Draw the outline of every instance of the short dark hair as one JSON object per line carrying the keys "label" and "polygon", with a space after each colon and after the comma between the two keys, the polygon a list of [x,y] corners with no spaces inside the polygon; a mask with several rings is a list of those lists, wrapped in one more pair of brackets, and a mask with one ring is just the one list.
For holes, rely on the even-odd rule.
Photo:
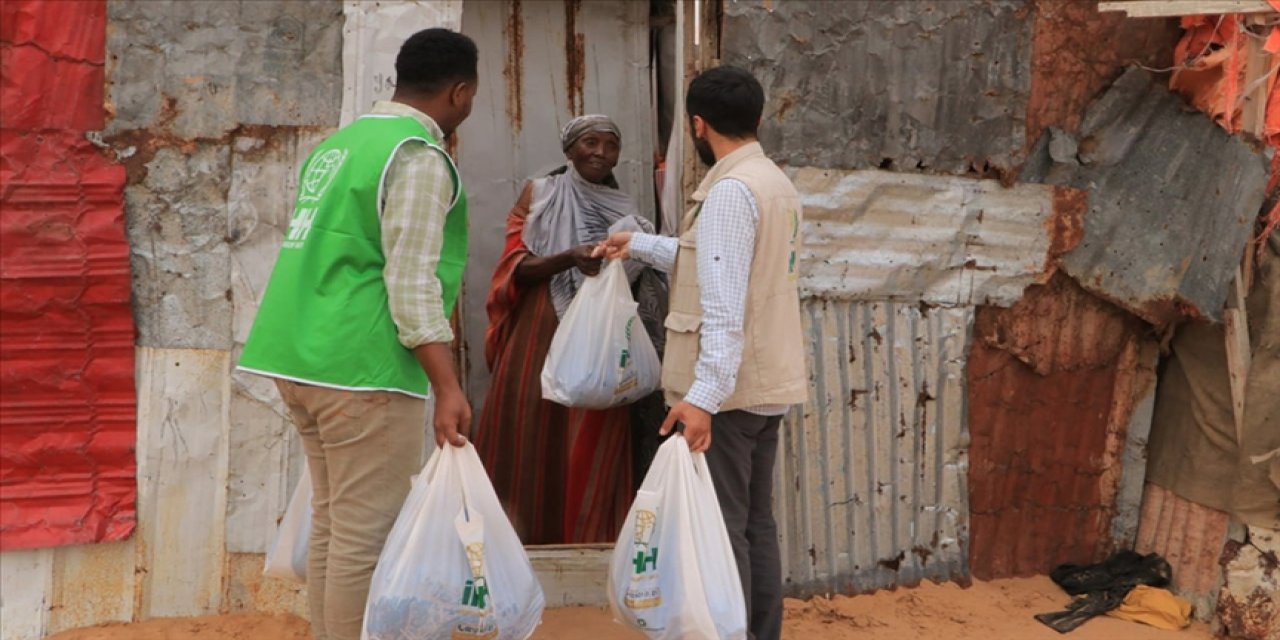
{"label": "short dark hair", "polygon": [[717,132],[731,138],[755,137],[763,111],[764,95],[762,86],[750,72],[734,66],[720,66],[703,72],[693,79],[686,94],[686,112],[688,117],[699,116]]}
{"label": "short dark hair", "polygon": [[414,94],[433,94],[457,82],[475,81],[477,77],[478,53],[474,41],[466,35],[442,28],[430,28],[416,32],[403,43],[395,62],[397,91]]}

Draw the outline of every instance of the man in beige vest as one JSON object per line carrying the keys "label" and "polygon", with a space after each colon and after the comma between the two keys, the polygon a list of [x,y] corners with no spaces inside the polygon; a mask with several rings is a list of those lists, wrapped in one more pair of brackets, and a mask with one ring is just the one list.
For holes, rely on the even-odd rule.
{"label": "man in beige vest", "polygon": [[772,509],[772,478],[782,414],[806,399],[807,383],[796,273],[801,204],[799,194],[782,171],[765,156],[755,136],[765,104],[762,87],[748,71],[726,66],[705,71],[691,82],[685,102],[697,154],[712,168],[692,197],[696,205],[683,217],[678,238],[618,232],[603,243],[600,250],[612,259],[631,257],[674,273],[662,381],[670,411],[660,433],[665,435],[679,422],[693,452],[705,452],[736,558],[749,611],[750,629],[755,640],[778,640],[783,616],[780,555]]}

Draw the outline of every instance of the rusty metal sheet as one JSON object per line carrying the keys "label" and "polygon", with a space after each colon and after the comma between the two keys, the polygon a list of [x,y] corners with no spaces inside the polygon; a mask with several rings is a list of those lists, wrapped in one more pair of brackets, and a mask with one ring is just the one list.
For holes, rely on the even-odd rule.
{"label": "rusty metal sheet", "polygon": [[1027,107],[1028,141],[1034,143],[1047,126],[1074,132],[1079,128],[1087,105],[1129,64],[1141,64],[1153,68],[1168,66],[1176,44],[1183,32],[1175,20],[1131,20],[1116,12],[1099,12],[1095,2],[1051,0],[1034,0],[1035,20],[1034,39],[1031,45],[1031,90]]}
{"label": "rusty metal sheet", "polygon": [[287,613],[306,619],[310,616],[304,585],[277,579],[268,578],[263,575],[264,555],[257,553],[229,553],[227,556],[225,609],[235,612]]}
{"label": "rusty metal sheet", "polygon": [[113,114],[104,136],[128,170],[126,205],[136,281],[134,290],[141,345],[158,348],[230,349],[232,313],[227,208],[234,137],[246,134],[268,137],[286,126],[332,126],[337,124],[340,94],[341,4],[338,0],[308,0],[304,2],[200,1],[184,2],[111,2],[107,8],[111,27],[107,37],[108,110]]}
{"label": "rusty metal sheet", "polygon": [[760,140],[775,158],[792,165],[857,169],[874,168],[959,174],[1009,170],[1021,163],[1026,147],[1026,110],[1031,83],[1030,46],[1034,26],[1025,2],[1011,0],[902,2],[789,0],[780,2],[725,2],[721,48],[723,61],[749,69],[760,79],[768,97]]}
{"label": "rusty metal sheet", "polygon": [[138,344],[156,348],[225,349],[231,348],[230,260],[227,242],[227,197],[231,168],[231,146],[214,142],[160,147],[144,166],[145,177],[125,187],[125,205],[129,213],[127,220],[134,278],[133,292],[139,331]]}
{"label": "rusty metal sheet", "polygon": [[1091,291],[1122,306],[1153,324],[1164,324],[1185,315],[1219,318],[1237,264],[1263,201],[1267,169],[1265,158],[1240,138],[1230,136],[1203,114],[1188,110],[1181,98],[1167,90],[1157,77],[1137,68],[1128,70],[1086,112],[1077,137],[1061,133],[1043,137],[1020,179],[1090,190],[1082,242],[1061,260],[1065,270]]}
{"label": "rusty metal sheet", "polygon": [[[1045,285],[1031,287],[1024,298],[1010,309],[979,308],[968,365],[968,416],[972,438],[969,479],[972,534],[970,564],[974,577],[983,579],[1041,574],[1064,562],[1084,563],[1101,560],[1118,545],[1112,539],[1117,509],[1133,509],[1124,475],[1128,432],[1140,407],[1144,412],[1153,392],[1156,345],[1144,336],[1144,324],[1123,310],[1089,294],[1061,273]],[[1139,471],[1130,466],[1130,485]]]}
{"label": "rusty metal sheet", "polygon": [[1215,608],[1223,580],[1222,568],[1219,561],[1227,539],[1231,519],[1227,513],[1199,505],[1153,483],[1147,483],[1143,497],[1142,512],[1135,550],[1142,553],[1158,553],[1167,559],[1173,570],[1172,590],[1193,603],[1195,617],[1203,621],[1209,620]]}
{"label": "rusty metal sheet", "polygon": [[461,312],[470,363],[466,385],[473,406],[481,407],[488,387],[488,373],[480,346],[489,320],[484,308],[491,276],[504,245],[506,217],[525,182],[566,162],[559,143],[559,128],[571,118],[584,113],[607,113],[622,127],[622,152],[615,172],[622,189],[635,199],[643,216],[654,218],[653,156],[654,140],[649,85],[650,46],[649,5],[644,2],[608,2],[495,0],[463,3],[462,28],[480,47],[479,89],[471,116],[459,129],[457,159],[468,190],[471,248]]}
{"label": "rusty metal sheet", "polygon": [[802,308],[811,378],[809,401],[786,418],[775,476],[775,511],[782,541],[784,578],[788,592],[801,597],[820,593],[848,593],[915,584],[923,579],[945,580],[967,577],[969,531],[968,480],[968,426],[965,408],[965,362],[973,316],[973,308],[929,309],[916,304],[870,303],[806,299]]}
{"label": "rusty metal sheet", "polygon": [[342,7],[339,0],[263,1],[249,0],[164,0],[144,2],[121,1],[108,3],[108,17],[113,28],[108,32],[108,103],[114,117],[107,127],[109,135],[132,130],[168,133],[185,140],[197,138],[222,139],[242,124],[333,126],[337,121],[341,92]]}
{"label": "rusty metal sheet", "polygon": [[133,620],[136,588],[139,581],[136,538],[124,541],[63,547],[54,549],[51,588],[46,598],[49,611],[48,633],[58,633],[65,630],[113,622],[129,622]]}
{"label": "rusty metal sheet", "polygon": [[[1156,382],[1160,356],[1158,345],[1151,341],[1144,341],[1135,356],[1137,360],[1122,368],[1122,375],[1117,386],[1129,389],[1128,399],[1131,407],[1128,422],[1123,426],[1124,442],[1118,465],[1108,466],[1108,474],[1121,476],[1112,485],[1111,478],[1104,478],[1104,503],[1115,505],[1111,528],[1111,550],[1132,549],[1135,543],[1140,523],[1142,503],[1148,463],[1148,440],[1152,429],[1157,386]],[[1113,420],[1123,420],[1124,407],[1113,408]],[[1109,447],[1105,453],[1114,457],[1115,451]]]}
{"label": "rusty metal sheet", "polygon": [[1218,599],[1216,617],[1223,630],[1223,635],[1234,640],[1274,640],[1280,632],[1280,535],[1280,531],[1271,528],[1246,526],[1242,540],[1229,540],[1223,551],[1222,561],[1225,583]]}
{"label": "rusty metal sheet", "polygon": [[801,287],[805,295],[846,300],[890,300],[951,306],[986,304],[1009,306],[1020,298],[1025,287],[1045,277],[1052,268],[1054,254],[1080,224],[1077,210],[1053,189],[1040,185],[1016,185],[1008,189],[993,180],[917,175],[874,170],[844,171],[801,168],[788,170],[804,201],[804,218]]}

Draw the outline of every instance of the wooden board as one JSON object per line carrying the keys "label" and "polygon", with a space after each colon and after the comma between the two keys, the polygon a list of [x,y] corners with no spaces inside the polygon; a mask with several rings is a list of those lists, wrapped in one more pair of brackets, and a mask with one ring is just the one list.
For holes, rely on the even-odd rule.
{"label": "wooden board", "polygon": [[1245,306],[1247,293],[1245,289],[1243,270],[1238,266],[1228,299],[1227,308],[1224,313],[1227,366],[1230,383],[1234,421],[1238,444],[1243,442],[1245,400],[1248,374],[1251,364],[1251,349],[1247,315]]}
{"label": "wooden board", "polygon": [[1265,13],[1274,11],[1265,0],[1127,0],[1121,1],[1099,2],[1098,12],[1123,11],[1131,18],[1173,17],[1189,15],[1240,13]]}
{"label": "wooden board", "polygon": [[614,545],[606,544],[593,545],[550,545],[526,547],[527,553],[543,587],[547,608],[570,606],[607,604],[607,588],[609,564]]}

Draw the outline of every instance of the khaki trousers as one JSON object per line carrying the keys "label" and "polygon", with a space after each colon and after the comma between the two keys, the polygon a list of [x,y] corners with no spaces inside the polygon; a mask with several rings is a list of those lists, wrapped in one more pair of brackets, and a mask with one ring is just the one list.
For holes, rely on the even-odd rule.
{"label": "khaki trousers", "polygon": [[312,528],[307,569],[307,589],[314,640],[359,640],[371,578],[385,541],[409,491],[411,477],[420,471],[426,431],[426,401],[399,393],[376,391],[344,391],[279,380],[275,381],[299,431],[314,488]]}

